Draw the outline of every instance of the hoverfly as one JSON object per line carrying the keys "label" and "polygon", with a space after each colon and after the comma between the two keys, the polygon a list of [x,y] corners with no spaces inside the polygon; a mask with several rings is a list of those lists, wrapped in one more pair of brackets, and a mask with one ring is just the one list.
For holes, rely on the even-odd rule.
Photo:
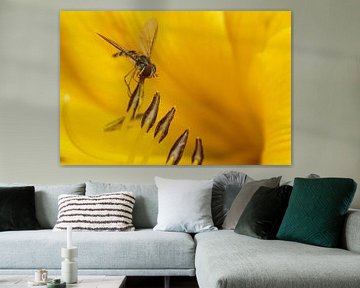
{"label": "hoverfly", "polygon": [[[143,88],[145,79],[149,78],[156,77],[156,66],[152,63],[150,58],[156,37],[157,36],[158,26],[156,19],[149,19],[144,25],[140,33],[140,44],[141,52],[126,49],[114,41],[101,34],[97,33],[100,37],[119,50],[113,54],[113,57],[125,56],[134,62],[134,66],[124,77],[124,81],[126,85],[130,99],[127,108],[127,112],[133,108],[133,112],[132,119],[136,118],[135,116],[136,112],[140,105],[143,94]],[[123,117],[110,123],[106,126],[105,131],[112,131],[118,129],[122,124]],[[131,88],[131,82],[133,79],[138,83],[132,92]]]}
{"label": "hoverfly", "polygon": [[[145,24],[142,29],[140,33],[140,44],[141,52],[126,49],[114,41],[101,34],[98,33],[99,36],[106,41],[119,50],[113,54],[113,57],[126,56],[134,62],[134,67],[125,75],[124,79],[125,83],[131,95],[130,82],[136,74],[139,79],[151,78],[156,76],[156,66],[152,63],[150,59],[155,40],[157,35],[158,27],[156,19],[149,19]],[[130,80],[127,79],[130,75]]]}

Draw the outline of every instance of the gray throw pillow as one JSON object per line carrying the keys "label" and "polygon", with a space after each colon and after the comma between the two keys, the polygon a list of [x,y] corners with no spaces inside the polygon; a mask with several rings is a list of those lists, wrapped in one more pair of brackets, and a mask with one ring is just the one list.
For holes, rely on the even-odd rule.
{"label": "gray throw pillow", "polygon": [[240,218],[240,217],[250,200],[258,189],[262,186],[272,188],[278,187],[280,182],[281,176],[272,178],[249,182],[243,185],[240,191],[237,196],[233,202],[231,207],[226,216],[222,225],[223,229],[234,230]]}
{"label": "gray throw pillow", "polygon": [[158,177],[155,177],[155,182],[158,189],[158,200],[159,210],[157,220],[157,224],[153,230],[195,233],[216,230],[218,229],[214,227],[211,212],[211,200],[213,180],[184,180],[166,179]]}
{"label": "gray throw pillow", "polygon": [[[304,178],[315,179],[319,178],[321,177],[317,174],[312,173],[308,175]],[[283,185],[295,186],[294,185],[294,179],[287,181],[282,184]]]}
{"label": "gray throw pillow", "polygon": [[227,172],[222,172],[215,176],[214,181],[212,192],[212,204],[211,202],[212,214],[213,219],[215,227],[221,228],[225,218],[233,202],[244,183],[248,182],[252,180],[249,176],[242,172],[234,171],[225,171]]}

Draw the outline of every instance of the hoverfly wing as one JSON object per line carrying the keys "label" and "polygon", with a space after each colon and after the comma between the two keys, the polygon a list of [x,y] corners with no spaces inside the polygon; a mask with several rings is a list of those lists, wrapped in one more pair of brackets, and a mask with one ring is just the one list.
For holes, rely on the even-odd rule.
{"label": "hoverfly wing", "polygon": [[104,40],[119,50],[119,51],[112,55],[115,57],[124,55],[128,57],[129,57],[135,61],[137,60],[134,57],[134,51],[129,51],[120,46],[119,44],[103,35],[99,33],[96,34],[101,37]]}
{"label": "hoverfly wing", "polygon": [[156,19],[152,18],[147,21],[144,25],[140,33],[140,47],[142,52],[146,57],[150,58],[158,30],[158,24]]}

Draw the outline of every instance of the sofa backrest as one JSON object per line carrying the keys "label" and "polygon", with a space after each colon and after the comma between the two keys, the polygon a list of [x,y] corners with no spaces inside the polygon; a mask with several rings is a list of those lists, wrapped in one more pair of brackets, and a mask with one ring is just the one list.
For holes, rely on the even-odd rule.
{"label": "sofa backrest", "polygon": [[158,195],[157,188],[155,184],[136,184],[116,183],[112,183],[94,182],[88,181],[90,182],[86,182],[86,195],[96,195],[105,193],[125,191],[130,191],[134,193],[136,197],[135,205],[133,212],[133,223],[136,229],[143,228],[153,228],[157,224],[158,204]]}
{"label": "sofa backrest", "polygon": [[46,185],[14,183],[0,183],[0,186],[6,187],[23,186],[34,186],[35,190],[35,202],[36,216],[41,228],[46,229],[52,229],[55,225],[57,220],[58,212],[58,197],[62,194],[85,195],[85,183],[77,184]]}

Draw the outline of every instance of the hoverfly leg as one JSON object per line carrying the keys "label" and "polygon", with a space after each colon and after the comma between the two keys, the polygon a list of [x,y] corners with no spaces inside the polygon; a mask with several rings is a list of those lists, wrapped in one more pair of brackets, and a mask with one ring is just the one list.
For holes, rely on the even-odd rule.
{"label": "hoverfly leg", "polygon": [[117,57],[125,55],[126,56],[125,52],[123,51],[119,51],[115,53],[111,56],[113,57]]}
{"label": "hoverfly leg", "polygon": [[131,82],[134,77],[134,76],[136,72],[136,67],[133,67],[124,77],[124,81],[128,91],[128,95],[130,98],[132,93],[131,88]]}

